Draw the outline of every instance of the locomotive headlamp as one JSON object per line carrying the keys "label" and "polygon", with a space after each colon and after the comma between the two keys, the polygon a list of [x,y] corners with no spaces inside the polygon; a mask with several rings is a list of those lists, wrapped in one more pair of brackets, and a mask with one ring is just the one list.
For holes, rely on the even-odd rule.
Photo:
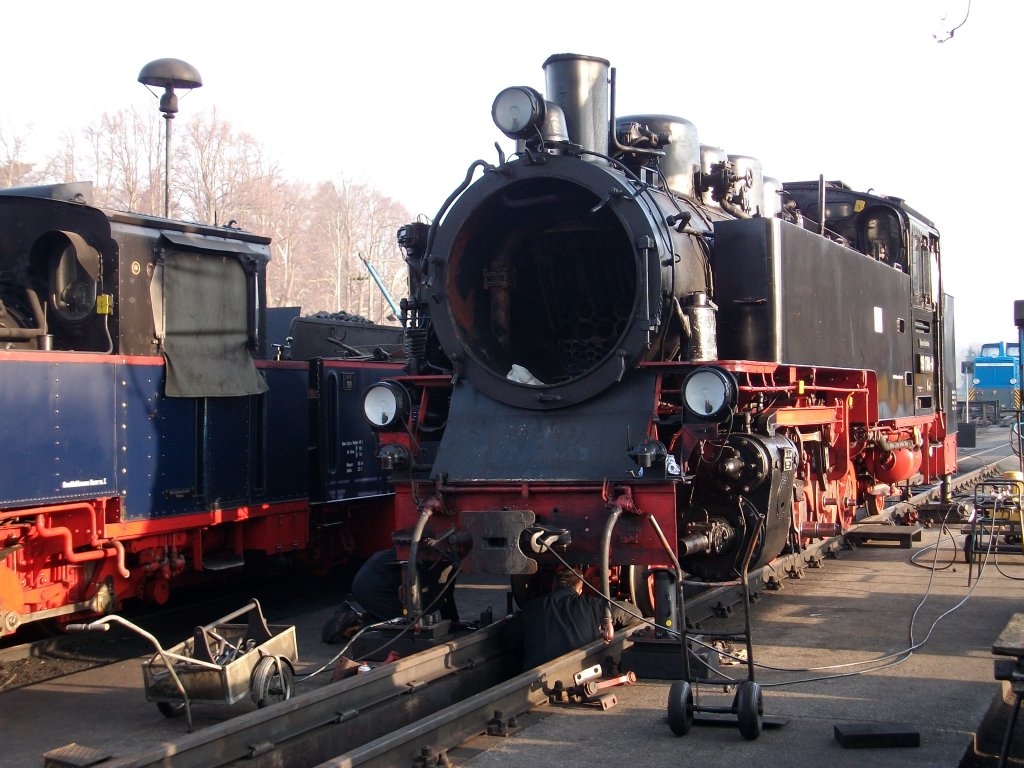
{"label": "locomotive headlamp", "polygon": [[684,407],[689,414],[703,421],[721,421],[727,416],[736,402],[737,390],[736,382],[730,373],[719,368],[709,366],[705,366],[695,370],[685,378],[682,389]]}
{"label": "locomotive headlamp", "polygon": [[544,121],[545,115],[545,102],[540,93],[532,88],[523,86],[505,88],[496,97],[492,107],[492,118],[498,128],[508,137],[514,139],[521,139],[536,135]]}
{"label": "locomotive headlamp", "polygon": [[376,456],[382,469],[389,471],[396,469],[401,469],[407,467],[410,462],[410,456],[408,450],[405,446],[393,444],[388,444],[383,446],[377,451]]}
{"label": "locomotive headlamp", "polygon": [[372,385],[363,396],[363,410],[365,418],[374,428],[386,430],[399,429],[409,414],[410,406],[410,398],[408,392],[400,383],[389,380],[385,380]]}

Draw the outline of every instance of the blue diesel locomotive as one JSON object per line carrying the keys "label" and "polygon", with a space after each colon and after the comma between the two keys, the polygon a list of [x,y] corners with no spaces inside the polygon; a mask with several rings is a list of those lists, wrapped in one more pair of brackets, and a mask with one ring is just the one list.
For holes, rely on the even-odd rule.
{"label": "blue diesel locomotive", "polygon": [[1020,346],[1018,342],[994,342],[982,344],[981,349],[973,361],[973,374],[968,373],[971,383],[968,396],[969,408],[972,416],[976,414],[991,418],[996,424],[1012,417],[1012,413],[1003,413],[1021,409],[1019,382]]}

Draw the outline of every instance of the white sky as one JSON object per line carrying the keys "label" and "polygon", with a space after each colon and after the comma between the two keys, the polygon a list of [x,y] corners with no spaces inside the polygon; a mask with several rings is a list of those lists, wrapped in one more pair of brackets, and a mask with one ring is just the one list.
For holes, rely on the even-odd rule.
{"label": "white sky", "polygon": [[369,182],[413,211],[432,216],[475,158],[495,159],[494,141],[511,148],[490,121],[492,99],[504,86],[522,84],[544,89],[541,65],[550,53],[580,53],[607,58],[618,71],[618,113],[676,114],[697,124],[701,141],[762,160],[766,174],[785,181],[826,178],[900,197],[937,224],[941,234],[947,291],[955,296],[958,346],[1016,337],[1012,301],[1024,298],[1024,267],[1017,249],[1024,156],[1020,150],[1021,53],[1024,3],[974,0],[966,24],[942,45],[932,36],[963,21],[968,0],[860,0],[856,2],[747,0],[645,3],[563,0],[540,3],[441,2],[437,0],[356,3],[183,0],[168,3],[52,1],[8,4],[3,11],[4,40],[0,52],[0,124],[6,133],[30,136],[29,161],[54,152],[61,132],[78,130],[119,109],[157,110],[157,100],[135,81],[143,64],[160,57],[182,58],[200,70],[205,86],[181,98],[178,122],[215,107],[234,129],[254,135],[290,178],[314,181],[345,176]]}

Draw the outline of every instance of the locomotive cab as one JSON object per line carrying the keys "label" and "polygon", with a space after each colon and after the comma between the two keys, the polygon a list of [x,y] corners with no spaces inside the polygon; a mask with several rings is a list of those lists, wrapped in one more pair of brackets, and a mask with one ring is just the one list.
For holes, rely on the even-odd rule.
{"label": "locomotive cab", "polygon": [[109,292],[104,293],[105,277],[113,268],[113,246],[106,217],[101,213],[84,205],[91,198],[91,185],[81,183],[0,191],[0,330],[0,342],[5,348],[95,351],[112,351],[109,322],[111,302]]}
{"label": "locomotive cab", "polygon": [[0,341],[8,348],[166,357],[167,366],[166,394],[179,397],[247,395],[266,391],[266,385],[255,371],[254,359],[265,356],[265,266],[269,258],[268,240],[225,228],[205,228],[118,212],[106,213],[91,206],[91,184],[75,184],[4,190],[0,198],[0,268],[3,312],[0,316]]}

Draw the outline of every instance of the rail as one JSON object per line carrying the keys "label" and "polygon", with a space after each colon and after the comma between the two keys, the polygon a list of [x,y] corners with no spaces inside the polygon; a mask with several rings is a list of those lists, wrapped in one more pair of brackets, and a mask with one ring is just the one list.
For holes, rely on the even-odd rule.
{"label": "rail", "polygon": [[260,710],[251,712],[144,752],[105,761],[104,768],[140,768],[157,765],[171,768],[227,766],[238,763],[249,767],[289,765],[387,766],[410,763],[427,749],[441,752],[475,734],[484,732],[495,719],[512,718],[544,700],[559,679],[571,684],[572,676],[580,670],[619,657],[628,637],[621,631],[609,646],[600,641],[519,675],[518,655],[502,645],[500,622],[450,642]]}

